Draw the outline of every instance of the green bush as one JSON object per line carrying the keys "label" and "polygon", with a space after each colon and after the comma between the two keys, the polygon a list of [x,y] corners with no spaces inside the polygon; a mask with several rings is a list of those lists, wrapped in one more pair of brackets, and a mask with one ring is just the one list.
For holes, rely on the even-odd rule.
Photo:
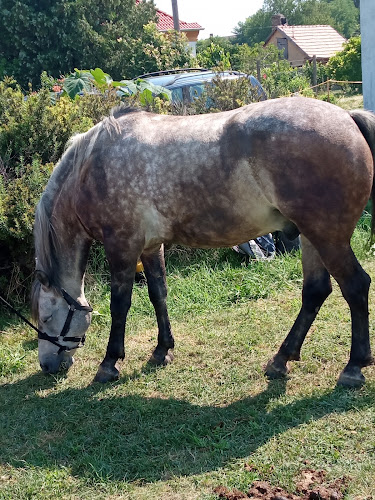
{"label": "green bush", "polygon": [[257,88],[253,87],[247,77],[232,79],[223,79],[219,72],[212,81],[213,85],[207,85],[201,95],[192,102],[189,111],[193,114],[200,114],[210,112],[215,112],[232,110],[253,102],[257,102],[259,99]]}
{"label": "green bush", "polygon": [[[86,131],[106,115],[120,100],[114,90],[99,94],[88,94],[71,99],[67,96],[56,98],[56,93],[51,92],[54,81],[43,75],[41,91],[24,93],[13,79],[7,78],[0,82],[0,265],[8,279],[16,267],[20,272],[20,281],[30,274],[33,267],[32,231],[35,208],[55,164],[62,154],[67,141],[74,133]],[[3,277],[2,284],[8,286]]]}
{"label": "green bush", "polygon": [[290,66],[288,61],[284,60],[279,60],[263,70],[262,86],[265,88],[269,98],[274,98],[291,95],[291,94],[300,93],[308,97],[314,95],[310,88],[311,84],[309,79],[302,70],[299,70]]}
{"label": "green bush", "polygon": [[197,54],[197,61],[200,66],[208,68],[217,67],[222,67],[225,69],[229,69],[231,65],[230,60],[230,54],[221,46],[212,42],[207,47]]}
{"label": "green bush", "polygon": [[345,45],[343,50],[329,59],[327,66],[329,72],[332,79],[343,81],[362,81],[361,56],[361,37],[354,37],[349,39]]}

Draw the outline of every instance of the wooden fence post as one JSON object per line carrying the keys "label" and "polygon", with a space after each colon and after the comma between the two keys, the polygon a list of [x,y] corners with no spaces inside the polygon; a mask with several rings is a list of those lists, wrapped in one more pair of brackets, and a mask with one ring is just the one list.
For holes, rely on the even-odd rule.
{"label": "wooden fence post", "polygon": [[313,55],[312,64],[313,68],[312,77],[312,81],[314,89],[315,95],[317,92],[317,64],[316,55]]}

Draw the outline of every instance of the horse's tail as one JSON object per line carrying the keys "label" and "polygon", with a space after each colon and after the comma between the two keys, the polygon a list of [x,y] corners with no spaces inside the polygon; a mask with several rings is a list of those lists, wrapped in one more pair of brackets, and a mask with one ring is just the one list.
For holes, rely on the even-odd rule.
{"label": "horse's tail", "polygon": [[[375,174],[375,114],[369,111],[359,110],[348,111],[355,122],[366,140],[371,150],[373,158],[374,164],[374,176]],[[375,231],[375,182],[373,177],[373,182],[371,194],[372,208],[371,235],[371,243],[374,239]]]}

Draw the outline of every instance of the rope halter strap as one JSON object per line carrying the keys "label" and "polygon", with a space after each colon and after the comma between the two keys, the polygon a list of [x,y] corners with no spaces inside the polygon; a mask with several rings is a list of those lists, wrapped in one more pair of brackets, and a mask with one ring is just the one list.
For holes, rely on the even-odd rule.
{"label": "rope halter strap", "polygon": [[[67,303],[69,307],[69,311],[61,332],[58,337],[51,336],[40,330],[36,329],[38,333],[38,339],[45,340],[59,347],[57,354],[59,354],[64,351],[69,351],[76,348],[83,347],[85,343],[86,336],[85,334],[81,337],[73,337],[67,335],[69,331],[74,312],[77,311],[82,311],[91,312],[94,310],[89,306],[84,306],[80,304],[67,293],[65,289],[62,288],[61,291],[63,297]],[[60,343],[61,342],[74,342],[78,345],[74,347],[69,347]],[[59,343],[59,339],[61,339]]]}

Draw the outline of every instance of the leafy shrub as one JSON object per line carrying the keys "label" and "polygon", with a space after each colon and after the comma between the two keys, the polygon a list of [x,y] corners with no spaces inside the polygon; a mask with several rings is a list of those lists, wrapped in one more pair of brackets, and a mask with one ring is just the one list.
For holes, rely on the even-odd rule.
{"label": "leafy shrub", "polygon": [[327,65],[331,78],[340,81],[362,81],[361,56],[361,37],[354,37],[349,39],[345,45],[343,50],[330,58]]}
{"label": "leafy shrub", "polygon": [[16,266],[25,277],[33,268],[32,232],[35,208],[49,177],[54,165],[63,153],[67,141],[74,133],[86,131],[110,111],[112,107],[121,101],[114,91],[101,94],[88,94],[72,100],[66,95],[57,99],[50,86],[55,82],[44,74],[41,91],[24,94],[19,86],[13,79],[7,78],[0,82],[0,266],[10,275]]}
{"label": "leafy shrub", "polygon": [[207,85],[201,95],[193,101],[190,107],[190,112],[198,114],[231,110],[259,100],[257,89],[252,86],[248,78],[244,77],[233,79],[223,79],[219,72],[212,81],[212,85]]}
{"label": "leafy shrub", "polygon": [[265,68],[263,73],[262,84],[266,90],[267,94],[271,98],[286,96],[297,93],[301,93],[306,96],[311,96],[314,94],[310,89],[310,81],[304,73],[297,69],[290,66],[288,61],[284,60],[280,60],[277,62],[272,63],[269,67]]}
{"label": "leafy shrub", "polygon": [[221,67],[225,69],[229,69],[231,65],[230,60],[230,54],[221,46],[212,42],[207,46],[207,47],[197,54],[197,60],[199,65],[206,68]]}

